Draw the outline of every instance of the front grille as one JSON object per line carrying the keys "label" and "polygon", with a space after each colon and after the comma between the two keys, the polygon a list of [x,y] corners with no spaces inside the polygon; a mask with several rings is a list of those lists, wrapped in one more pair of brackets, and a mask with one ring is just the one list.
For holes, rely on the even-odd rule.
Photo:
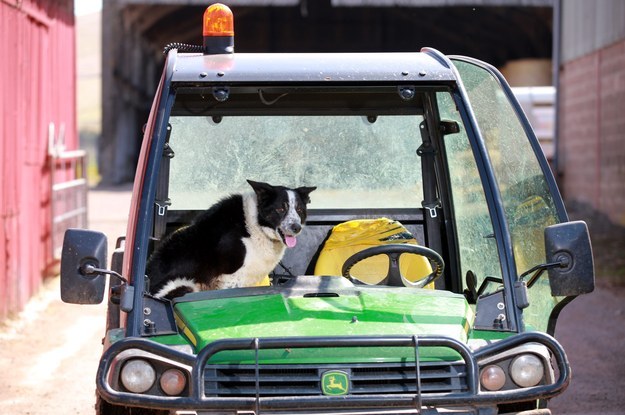
{"label": "front grille", "polygon": [[[367,394],[398,394],[415,393],[417,389],[415,365],[407,364],[377,364],[337,365],[259,365],[258,378],[259,396],[321,396],[321,375],[328,370],[338,370],[348,373],[350,381],[350,395]],[[212,397],[256,396],[256,370],[254,365],[208,365],[205,369],[204,379],[205,383],[205,396]],[[421,362],[420,369],[421,393],[439,393],[462,392],[467,390],[467,374],[464,362]]]}

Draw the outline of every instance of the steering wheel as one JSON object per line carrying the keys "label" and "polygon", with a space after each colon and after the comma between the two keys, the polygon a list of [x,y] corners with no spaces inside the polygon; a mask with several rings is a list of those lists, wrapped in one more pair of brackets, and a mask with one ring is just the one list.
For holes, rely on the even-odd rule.
{"label": "steering wheel", "polygon": [[[422,288],[430,283],[443,274],[444,268],[444,262],[441,256],[435,251],[429,248],[422,246],[410,244],[386,244],[365,249],[354,254],[345,261],[342,267],[342,275],[354,282],[367,285],[371,285],[364,282],[351,275],[350,271],[353,266],[365,259],[376,255],[385,254],[389,259],[389,269],[384,279],[375,285],[404,286]],[[425,257],[434,267],[433,272],[416,282],[412,282],[406,279],[401,273],[399,265],[399,259],[400,255],[405,253],[419,255]]]}

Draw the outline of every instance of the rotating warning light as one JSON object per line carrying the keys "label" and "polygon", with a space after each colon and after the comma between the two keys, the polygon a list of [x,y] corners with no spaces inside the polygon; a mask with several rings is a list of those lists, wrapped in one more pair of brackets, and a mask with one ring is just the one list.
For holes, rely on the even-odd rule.
{"label": "rotating warning light", "polygon": [[221,54],[234,52],[234,31],[233,14],[228,6],[217,3],[210,6],[205,10],[203,18],[203,44],[204,54]]}

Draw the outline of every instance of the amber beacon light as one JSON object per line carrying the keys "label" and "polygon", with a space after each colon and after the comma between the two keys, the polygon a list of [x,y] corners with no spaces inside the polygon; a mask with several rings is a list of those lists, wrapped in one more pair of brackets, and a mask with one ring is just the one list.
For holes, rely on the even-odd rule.
{"label": "amber beacon light", "polygon": [[217,3],[210,6],[205,10],[203,18],[203,46],[204,54],[221,54],[234,52],[234,31],[233,14],[228,6]]}

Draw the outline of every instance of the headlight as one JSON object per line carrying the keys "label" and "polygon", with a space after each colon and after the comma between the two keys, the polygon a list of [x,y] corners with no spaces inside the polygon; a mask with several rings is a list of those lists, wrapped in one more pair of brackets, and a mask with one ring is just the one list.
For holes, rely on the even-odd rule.
{"label": "headlight", "polygon": [[544,373],[544,367],[542,362],[535,354],[524,354],[515,358],[510,365],[510,374],[513,381],[520,387],[529,387],[537,385],[543,377]]}
{"label": "headlight", "polygon": [[121,371],[121,381],[124,387],[129,391],[135,393],[143,393],[150,389],[154,383],[156,378],[156,374],[154,368],[149,363],[144,360],[138,359],[132,359],[125,363]]}
{"label": "headlight", "polygon": [[175,395],[179,395],[184,389],[186,385],[186,378],[184,374],[181,370],[177,369],[168,369],[161,375],[160,382],[161,389],[168,395],[172,396]]}
{"label": "headlight", "polygon": [[483,387],[488,390],[493,391],[500,390],[504,385],[506,380],[506,376],[504,370],[500,367],[496,365],[490,365],[485,367],[482,371],[480,375],[480,382]]}

